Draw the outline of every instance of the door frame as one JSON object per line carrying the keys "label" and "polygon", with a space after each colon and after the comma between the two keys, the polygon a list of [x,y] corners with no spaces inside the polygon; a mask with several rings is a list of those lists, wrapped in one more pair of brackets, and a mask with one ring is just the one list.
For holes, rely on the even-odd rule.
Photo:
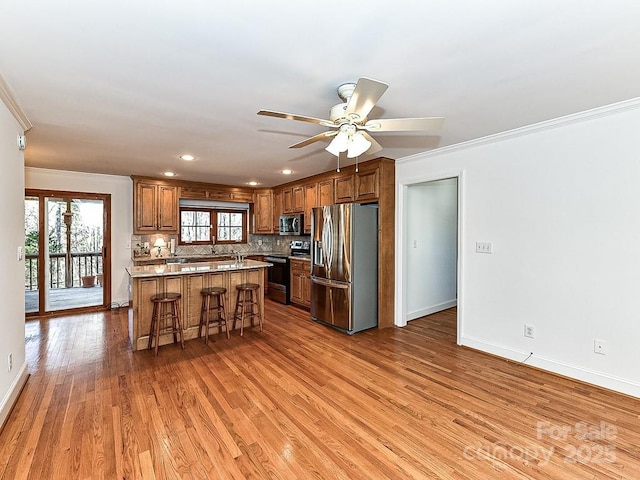
{"label": "door frame", "polygon": [[[47,269],[38,268],[38,312],[24,313],[27,318],[50,317],[66,315],[70,313],[78,313],[103,310],[108,309],[111,303],[111,194],[68,191],[25,188],[25,197],[37,197],[39,206],[38,228],[40,233],[46,230],[44,210],[45,198],[69,198],[87,200],[101,200],[103,204],[103,247],[102,251],[103,263],[103,300],[101,305],[96,305],[52,311],[48,312],[44,311],[45,299],[45,292],[44,285],[47,279],[43,274]],[[44,266],[44,237],[41,233],[38,238],[38,266]]]}
{"label": "door frame", "polygon": [[463,337],[464,319],[464,267],[465,263],[464,246],[464,180],[465,174],[464,170],[454,170],[450,171],[434,172],[429,174],[415,177],[396,184],[396,217],[399,222],[395,235],[396,250],[395,255],[396,274],[395,291],[395,325],[399,327],[407,326],[407,296],[405,286],[408,282],[407,273],[407,250],[409,249],[407,232],[408,218],[408,188],[411,186],[436,181],[457,178],[457,265],[456,269],[457,301],[456,343],[460,346]]}

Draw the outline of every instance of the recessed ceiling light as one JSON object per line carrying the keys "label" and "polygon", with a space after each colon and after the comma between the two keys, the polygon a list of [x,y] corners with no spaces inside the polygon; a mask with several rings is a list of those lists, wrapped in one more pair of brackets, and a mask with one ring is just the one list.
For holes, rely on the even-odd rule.
{"label": "recessed ceiling light", "polygon": [[287,169],[283,169],[281,173],[285,175],[289,175],[293,173],[292,170]]}
{"label": "recessed ceiling light", "polygon": [[251,186],[255,186],[259,185],[259,183],[255,181],[251,181],[246,183]]}
{"label": "recessed ceiling light", "polygon": [[163,175],[168,177],[172,177],[177,175],[175,173],[170,171],[165,171],[167,172],[163,172]]}
{"label": "recessed ceiling light", "polygon": [[186,161],[192,161],[196,159],[196,157],[192,155],[188,154],[183,154],[182,156],[181,154],[179,158]]}

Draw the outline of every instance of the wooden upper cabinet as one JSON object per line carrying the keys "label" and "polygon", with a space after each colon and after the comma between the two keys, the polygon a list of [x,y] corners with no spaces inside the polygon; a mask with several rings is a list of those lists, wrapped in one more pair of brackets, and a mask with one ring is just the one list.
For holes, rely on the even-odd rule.
{"label": "wooden upper cabinet", "polygon": [[164,232],[173,232],[177,233],[178,229],[178,190],[176,186],[162,185],[161,183],[158,187],[158,230]]}
{"label": "wooden upper cabinet", "polygon": [[334,189],[334,202],[339,203],[354,202],[354,177],[353,173],[348,175],[342,175],[335,178]]}
{"label": "wooden upper cabinet", "polygon": [[318,206],[322,206],[331,205],[334,203],[334,182],[333,178],[331,178],[326,180],[318,182]]}
{"label": "wooden upper cabinet", "polygon": [[303,213],[305,208],[304,201],[304,186],[294,186],[292,189],[292,205],[294,213]]}
{"label": "wooden upper cabinet", "polygon": [[271,189],[265,189],[263,190],[256,190],[255,195],[255,202],[254,206],[255,210],[254,216],[255,226],[255,233],[273,233],[273,219],[272,202],[273,194]]}
{"label": "wooden upper cabinet", "polygon": [[283,212],[283,192],[280,190],[274,190],[273,193],[272,207],[273,215],[273,233],[279,234],[279,221],[280,217]]}
{"label": "wooden upper cabinet", "polygon": [[290,213],[303,213],[304,209],[304,188],[301,186],[294,186],[282,189],[283,201],[283,213],[287,214]]}
{"label": "wooden upper cabinet", "polygon": [[360,171],[355,174],[355,201],[360,202],[358,201],[378,200],[379,194],[379,168],[367,171]]}
{"label": "wooden upper cabinet", "polygon": [[152,231],[156,231],[157,227],[157,184],[142,182],[137,182],[134,190],[135,194],[134,199],[134,233],[140,233]]}
{"label": "wooden upper cabinet", "polygon": [[304,232],[309,233],[311,232],[311,228],[312,208],[318,206],[318,185],[319,184],[315,183],[304,185]]}
{"label": "wooden upper cabinet", "polygon": [[198,188],[184,187],[184,186],[180,188],[180,198],[191,199],[208,199],[208,191],[204,188]]}
{"label": "wooden upper cabinet", "polygon": [[178,187],[149,180],[134,180],[134,234],[141,234],[157,232],[172,233],[177,233],[178,229]]}
{"label": "wooden upper cabinet", "polygon": [[286,188],[282,190],[282,213],[288,214],[293,212],[293,192],[292,188]]}
{"label": "wooden upper cabinet", "polygon": [[199,184],[195,184],[199,186],[181,186],[179,198],[192,199],[213,200],[249,203],[253,201],[253,192],[242,190],[237,187],[217,187],[213,186],[208,188]]}

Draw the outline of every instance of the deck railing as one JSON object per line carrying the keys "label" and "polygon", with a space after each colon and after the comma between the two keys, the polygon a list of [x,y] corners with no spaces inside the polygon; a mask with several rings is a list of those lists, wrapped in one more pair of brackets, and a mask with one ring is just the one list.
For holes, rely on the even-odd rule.
{"label": "deck railing", "polygon": [[[82,277],[99,275],[103,273],[102,256],[101,252],[87,252],[83,253],[74,253],[70,254],[70,265],[71,287],[77,287],[82,286]],[[63,253],[58,253],[49,255],[49,288],[66,288],[66,261],[67,254]],[[25,290],[37,290],[38,286],[37,280],[38,276],[38,255],[25,255]]]}

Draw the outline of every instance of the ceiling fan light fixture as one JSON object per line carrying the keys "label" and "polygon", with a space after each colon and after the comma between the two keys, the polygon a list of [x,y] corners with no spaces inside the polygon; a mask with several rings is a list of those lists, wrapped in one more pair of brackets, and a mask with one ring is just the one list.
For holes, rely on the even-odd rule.
{"label": "ceiling fan light fixture", "polygon": [[347,157],[350,158],[358,157],[365,152],[371,147],[372,143],[363,136],[361,132],[358,132],[351,138],[351,142],[349,144],[347,152]]}
{"label": "ceiling fan light fixture", "polygon": [[330,153],[338,157],[340,153],[346,151],[349,147],[350,137],[346,129],[341,129],[339,133],[338,133],[332,141],[325,149]]}

